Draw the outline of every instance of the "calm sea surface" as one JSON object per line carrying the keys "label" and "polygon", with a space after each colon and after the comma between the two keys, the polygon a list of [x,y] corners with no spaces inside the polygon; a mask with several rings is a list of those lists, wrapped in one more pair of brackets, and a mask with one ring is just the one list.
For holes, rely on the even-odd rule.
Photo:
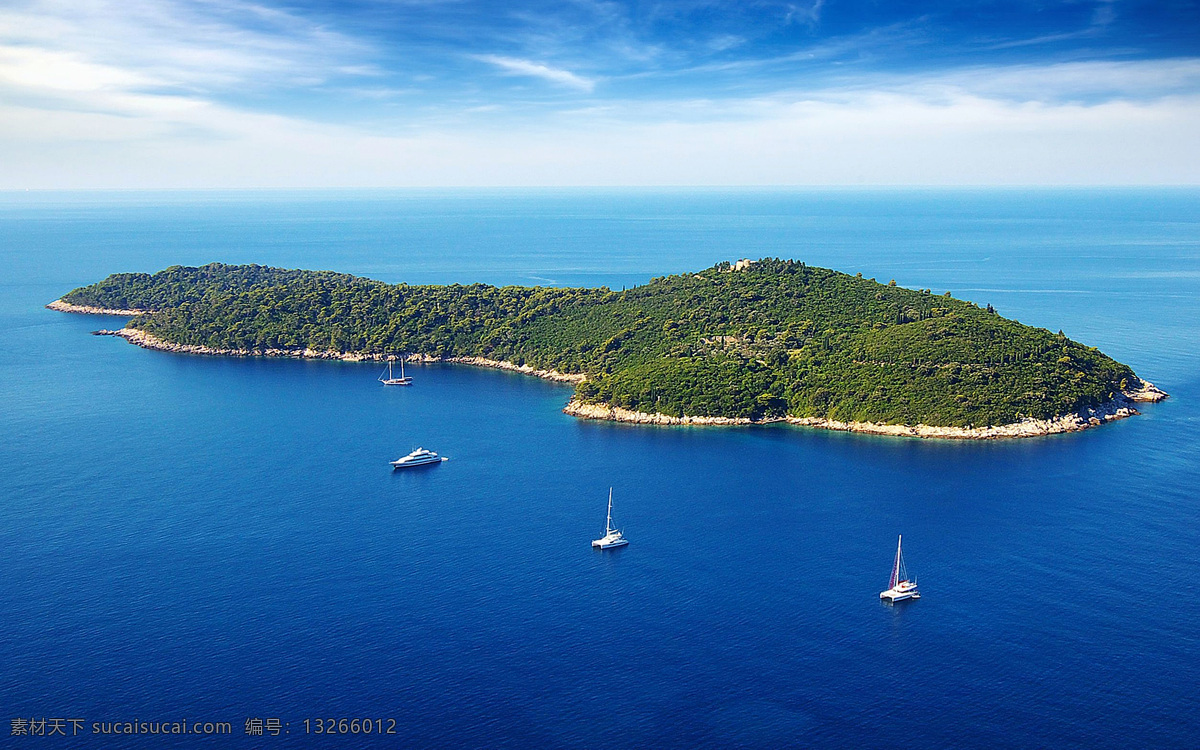
{"label": "calm sea surface", "polygon": [[[1200,730],[1200,191],[577,191],[336,193],[0,194],[0,732],[11,747],[831,747],[1196,748]],[[1001,314],[1096,345],[1173,395],[1140,417],[1076,435],[1009,442],[940,442],[858,436],[789,428],[655,428],[581,422],[560,413],[570,387],[468,366],[412,367],[413,388],[382,389],[375,364],[178,357],[87,334],[121,320],[56,314],[41,305],[110,273],[216,261],[345,271],[393,282],[627,286],[741,257],[779,256],[993,304]],[[92,722],[148,721],[231,722],[234,739],[91,736]],[[924,598],[893,608],[879,604],[899,532]],[[305,719],[394,718],[396,734],[385,738],[305,736]],[[84,718],[86,737],[10,737],[11,719]],[[629,547],[596,553],[609,486]],[[438,467],[393,474],[387,462],[422,445],[452,458]],[[248,718],[279,719],[288,736],[252,738],[243,733]]]}

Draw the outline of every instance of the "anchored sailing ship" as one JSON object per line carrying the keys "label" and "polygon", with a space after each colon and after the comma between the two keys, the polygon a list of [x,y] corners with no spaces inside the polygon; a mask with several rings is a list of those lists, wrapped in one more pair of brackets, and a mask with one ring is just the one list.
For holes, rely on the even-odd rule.
{"label": "anchored sailing ship", "polygon": [[381,374],[379,379],[385,386],[392,385],[402,385],[406,386],[412,384],[412,378],[404,375],[404,360],[400,359],[401,369],[401,373],[399,378],[395,378],[393,374],[393,361],[389,358],[386,378]]}
{"label": "anchored sailing ship", "polygon": [[898,538],[897,551],[892,570],[888,589],[880,593],[880,599],[893,602],[920,598],[915,577],[910,581],[903,560],[901,548],[902,534]]}
{"label": "anchored sailing ship", "polygon": [[612,511],[612,488],[610,487],[605,535],[600,539],[591,541],[592,547],[602,549],[606,549],[628,545],[628,541],[623,536],[621,531],[613,527],[611,509]]}

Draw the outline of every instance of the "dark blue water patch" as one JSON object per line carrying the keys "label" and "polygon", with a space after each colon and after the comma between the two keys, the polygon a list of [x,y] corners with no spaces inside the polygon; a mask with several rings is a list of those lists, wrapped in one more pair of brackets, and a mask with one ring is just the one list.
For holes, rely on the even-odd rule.
{"label": "dark blue water patch", "polygon": [[[288,721],[288,743],[306,746],[304,718],[396,717],[398,735],[384,739],[322,740],[330,746],[585,747],[606,735],[615,746],[894,747],[900,725],[904,743],[922,747],[1190,747],[1199,728],[1193,712],[1200,669],[1197,512],[1200,369],[1196,367],[1196,194],[1136,192],[1125,195],[914,194],[565,196],[391,196],[383,204],[405,208],[381,219],[379,200],[287,198],[8,205],[4,212],[0,418],[0,702],[13,717],[231,721],[236,746],[267,746],[243,734],[247,717]],[[378,364],[180,356],[148,351],[87,332],[120,320],[54,314],[40,305],[107,272],[210,260],[213,248],[261,263],[358,271],[374,262],[433,280],[515,280],[523,273],[604,283],[708,265],[749,246],[806,247],[806,254],[914,271],[905,284],[1005,289],[1002,305],[1116,355],[1173,394],[1141,416],[1082,433],[1020,441],[954,442],[883,438],[790,427],[662,428],[579,421],[560,412],[572,388],[510,373],[447,364],[412,368],[412,388],[381,388]],[[899,532],[924,598],[895,608],[879,603]],[[630,547],[598,553],[609,486]],[[421,445],[451,458],[427,470],[394,472],[387,463]],[[91,739],[99,747],[196,747],[212,739]],[[1147,255],[1093,252],[1088,236],[1155,248]],[[1130,281],[1148,267],[1178,274]],[[703,233],[685,227],[711,208]],[[405,237],[405,255],[385,240]]]}

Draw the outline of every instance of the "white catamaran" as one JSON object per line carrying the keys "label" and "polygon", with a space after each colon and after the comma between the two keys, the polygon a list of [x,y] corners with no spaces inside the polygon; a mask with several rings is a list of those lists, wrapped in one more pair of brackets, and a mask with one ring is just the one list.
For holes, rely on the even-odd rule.
{"label": "white catamaran", "polygon": [[610,488],[608,507],[608,512],[606,524],[605,534],[602,538],[591,542],[592,547],[601,549],[605,549],[619,547],[627,545],[628,541],[623,536],[620,530],[614,528],[612,522],[612,488]]}
{"label": "white catamaran", "polygon": [[915,577],[910,581],[903,561],[901,549],[902,535],[898,538],[897,550],[889,582],[889,589],[880,593],[880,599],[893,602],[920,598]]}
{"label": "white catamaran", "polygon": [[404,360],[400,359],[401,369],[401,373],[399,378],[393,377],[393,362],[389,358],[386,378],[382,375],[378,378],[385,386],[392,385],[401,385],[406,386],[412,384],[412,378],[404,375]]}

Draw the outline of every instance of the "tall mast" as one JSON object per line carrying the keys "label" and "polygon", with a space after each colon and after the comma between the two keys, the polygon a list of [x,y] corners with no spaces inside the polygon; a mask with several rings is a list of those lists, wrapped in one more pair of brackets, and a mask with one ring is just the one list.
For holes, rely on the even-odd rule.
{"label": "tall mast", "polygon": [[890,580],[890,588],[894,588],[899,583],[899,574],[901,562],[901,551],[902,535],[899,535],[896,555]]}
{"label": "tall mast", "polygon": [[612,491],[612,489],[610,486],[610,492],[608,504],[608,512],[606,524],[606,535],[612,531],[611,520]]}

